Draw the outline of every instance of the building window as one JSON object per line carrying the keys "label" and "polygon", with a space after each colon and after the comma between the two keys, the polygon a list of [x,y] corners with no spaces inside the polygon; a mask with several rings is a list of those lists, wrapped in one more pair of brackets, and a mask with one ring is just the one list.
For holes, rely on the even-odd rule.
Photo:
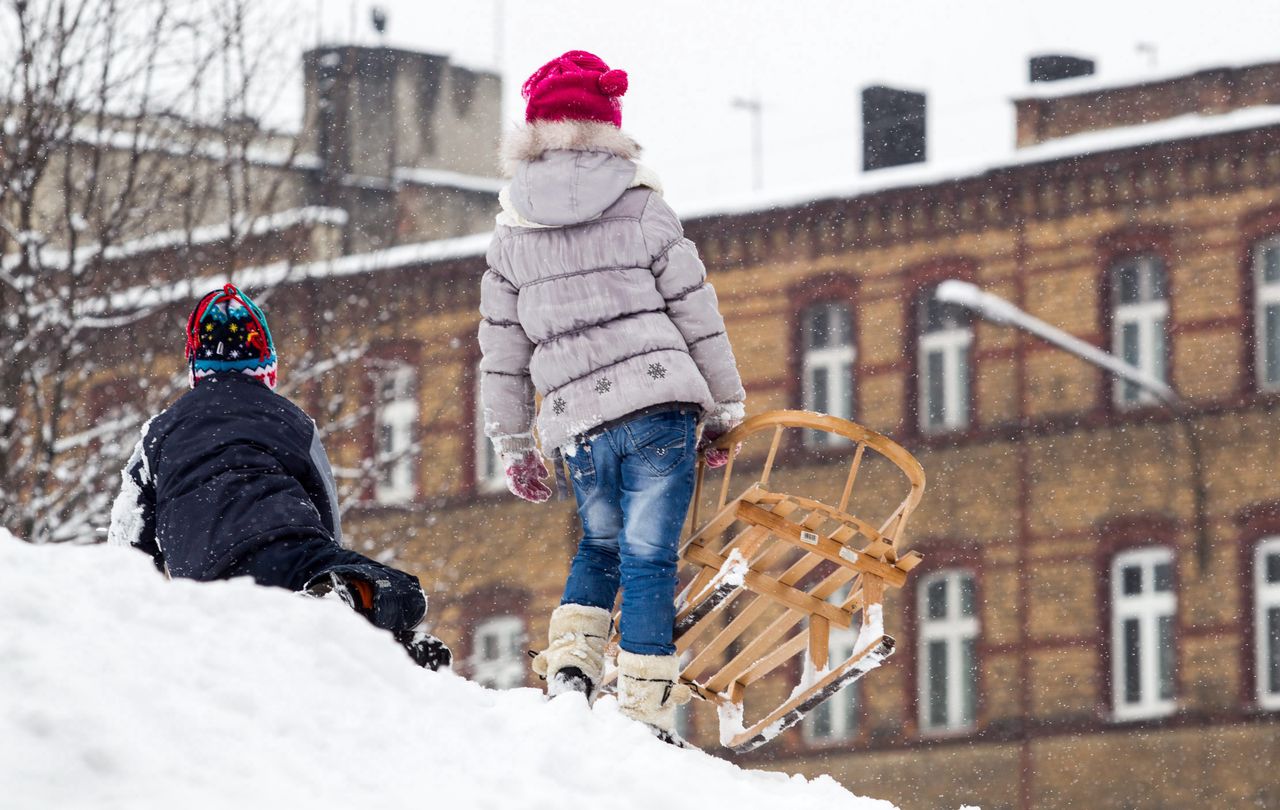
{"label": "building window", "polygon": [[524,621],[516,616],[507,615],[490,618],[480,623],[473,636],[473,654],[471,664],[473,680],[487,687],[497,689],[508,689],[523,686],[525,681],[525,656],[523,648],[525,642]]}
{"label": "building window", "polygon": [[[1162,261],[1153,255],[1124,260],[1113,267],[1111,277],[1111,295],[1113,311],[1113,349],[1123,361],[1162,382],[1167,380],[1167,352],[1166,326],[1168,311],[1166,274]],[[1155,395],[1127,381],[1115,380],[1113,392],[1114,400],[1120,407],[1130,407],[1158,402]]]}
{"label": "building window", "polygon": [[[853,321],[849,308],[844,304],[837,302],[822,302],[809,307],[802,313],[803,366],[802,370],[803,390],[803,405],[804,409],[852,420],[855,410],[854,365],[856,353],[853,331]],[[808,431],[805,442],[811,446],[831,445],[844,441],[841,437],[818,431]]]}
{"label": "building window", "polygon": [[1116,720],[1153,718],[1169,714],[1174,710],[1174,677],[1175,655],[1174,630],[1176,598],[1173,588],[1173,553],[1168,548],[1149,548],[1122,553],[1113,560],[1111,575],[1112,616],[1112,679]]}
{"label": "building window", "polygon": [[[856,737],[858,730],[859,698],[858,682],[856,680],[810,711],[804,718],[802,729],[804,739],[811,744],[823,744],[848,741]],[[851,628],[831,628],[829,647],[829,662],[832,667],[842,663],[853,655],[858,634],[856,621]],[[832,604],[843,605],[848,596],[849,585],[837,591],[829,600]]]}
{"label": "building window", "polygon": [[923,730],[941,732],[965,730],[973,727],[976,719],[977,667],[976,647],[979,628],[976,606],[974,576],[968,571],[943,571],[926,578],[919,588],[919,701],[920,723]]}
{"label": "building window", "polygon": [[384,504],[404,504],[412,501],[416,494],[416,450],[414,442],[414,432],[418,416],[417,377],[413,367],[406,365],[397,365],[383,371],[377,379],[377,402],[375,416],[375,432],[377,447],[377,484],[375,494],[377,501]]}
{"label": "building window", "polygon": [[474,452],[476,486],[482,492],[495,492],[505,489],[505,471],[492,442],[485,434],[485,421],[480,388],[480,373],[477,369],[474,403],[475,407],[475,423]]}
{"label": "building window", "polygon": [[1254,252],[1254,265],[1256,298],[1255,327],[1257,338],[1257,352],[1256,363],[1260,390],[1268,391],[1280,391],[1280,234],[1259,243]]}
{"label": "building window", "polygon": [[1275,710],[1280,709],[1280,536],[1265,539],[1257,548],[1255,559],[1255,611],[1256,667],[1259,705],[1266,709]]}
{"label": "building window", "polygon": [[973,330],[968,312],[959,306],[938,301],[931,292],[919,305],[917,314],[919,331],[918,362],[918,379],[919,427],[925,433],[935,433],[966,427],[970,421],[970,394],[971,384],[970,351],[973,341]]}

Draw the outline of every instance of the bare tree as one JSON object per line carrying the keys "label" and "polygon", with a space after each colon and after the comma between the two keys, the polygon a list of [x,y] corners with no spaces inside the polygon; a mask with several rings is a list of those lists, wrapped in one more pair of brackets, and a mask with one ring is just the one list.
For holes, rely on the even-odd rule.
{"label": "bare tree", "polygon": [[[108,303],[126,292],[159,284],[195,267],[229,277],[253,258],[253,237],[273,228],[272,213],[299,206],[296,138],[267,131],[253,114],[270,106],[281,86],[276,62],[282,55],[265,44],[279,24],[265,19],[270,3],[237,0],[0,0],[0,524],[33,542],[91,540],[91,521],[103,514],[142,419],[186,381],[147,375],[150,353],[138,336],[164,300],[123,307]],[[112,392],[102,387],[131,356],[135,372]],[[335,357],[351,357],[359,350],[340,346]]]}

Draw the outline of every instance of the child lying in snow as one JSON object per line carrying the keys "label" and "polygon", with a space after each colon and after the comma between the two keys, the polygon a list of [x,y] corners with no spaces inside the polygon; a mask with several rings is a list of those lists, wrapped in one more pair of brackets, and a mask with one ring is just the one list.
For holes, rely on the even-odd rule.
{"label": "child lying in snow", "polygon": [[[536,503],[550,498],[545,467],[533,441],[534,388],[543,396],[537,427],[543,448],[564,450],[584,531],[559,606],[550,618],[549,647],[534,660],[534,669],[547,677],[551,695],[573,688],[591,697],[602,676],[603,650],[619,585],[623,592],[618,663],[620,710],[670,738],[674,733],[675,705],[688,699],[688,690],[677,682],[678,666],[672,639],[678,538],[693,492],[696,422],[703,420],[703,441],[710,443],[742,420],[745,396],[714,292],[693,244],[684,238],[680,222],[662,198],[655,176],[635,162],[639,146],[620,130],[620,97],[627,88],[627,76],[588,52],[571,51],[541,67],[524,85],[528,123],[507,145],[509,185],[500,195],[502,210],[488,254],[481,299],[482,393],[485,427],[503,461],[510,491]],[[728,461],[723,450],[707,454],[713,467]]]}
{"label": "child lying in snow", "polygon": [[335,481],[313,421],[293,403],[274,392],[277,370],[275,349],[263,312],[232,284],[204,295],[188,319],[186,341],[191,390],[143,427],[142,436],[122,474],[123,484],[112,510],[109,542],[136,546],[152,555],[158,566],[172,576],[208,581],[249,575],[260,584],[316,593],[335,590],[374,625],[392,632],[420,665],[433,669],[450,664],[449,649],[432,636],[412,630],[426,614],[426,598],[417,578],[342,547]]}

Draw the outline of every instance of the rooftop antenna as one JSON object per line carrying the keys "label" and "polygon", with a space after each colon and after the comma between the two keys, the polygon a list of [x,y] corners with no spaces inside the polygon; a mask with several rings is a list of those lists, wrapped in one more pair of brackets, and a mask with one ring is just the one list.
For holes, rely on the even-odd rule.
{"label": "rooftop antenna", "polygon": [[762,121],[763,105],[758,93],[751,97],[736,97],[731,100],[730,106],[734,109],[746,110],[751,116],[752,132],[752,184],[753,190],[760,190],[763,186],[763,162]]}
{"label": "rooftop antenna", "polygon": [[385,44],[388,21],[388,15],[385,9],[380,6],[373,6],[370,12],[372,25],[379,38],[380,44]]}
{"label": "rooftop antenna", "polygon": [[1153,69],[1157,67],[1158,63],[1158,50],[1157,45],[1153,42],[1139,42],[1134,46],[1137,52],[1146,56],[1148,63],[1148,67]]}

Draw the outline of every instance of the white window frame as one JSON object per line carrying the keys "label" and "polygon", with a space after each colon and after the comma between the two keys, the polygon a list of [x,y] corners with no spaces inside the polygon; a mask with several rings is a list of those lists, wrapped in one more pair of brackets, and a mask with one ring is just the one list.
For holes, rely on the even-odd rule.
{"label": "white window frame", "polygon": [[[526,638],[524,620],[517,615],[501,615],[488,618],[478,624],[473,634],[473,653],[470,662],[473,680],[484,686],[495,689],[510,689],[524,686],[526,677],[524,646]],[[493,655],[488,655],[487,642],[493,640]]]}
{"label": "white window frame", "polygon": [[[1273,357],[1268,356],[1266,337],[1266,310],[1271,307],[1280,308],[1280,279],[1269,282],[1265,281],[1265,261],[1267,253],[1273,251],[1280,256],[1280,235],[1275,235],[1255,244],[1253,255],[1255,302],[1255,362],[1258,386],[1261,391],[1280,392],[1280,347],[1277,347],[1277,356]],[[1267,376],[1269,361],[1277,368],[1277,380],[1268,381]]]}
{"label": "white window frame", "polygon": [[492,493],[506,490],[505,470],[491,440],[485,434],[485,421],[481,393],[481,373],[477,368],[474,402],[474,475],[477,488],[482,493]]}
{"label": "white window frame", "polygon": [[[928,434],[938,434],[967,427],[971,420],[973,371],[970,360],[970,352],[975,337],[972,323],[929,330],[927,314],[929,301],[934,295],[933,291],[917,305],[915,314],[919,328],[917,363],[917,380],[918,424],[921,431]],[[933,401],[930,395],[931,381],[928,359],[934,353],[942,356],[942,421],[934,425],[930,421]]]}
{"label": "white window frame", "polygon": [[[1163,382],[1167,382],[1170,349],[1167,331],[1169,309],[1168,292],[1168,274],[1163,262],[1157,255],[1142,255],[1114,263],[1109,280],[1112,311],[1112,351],[1124,362],[1123,335],[1126,326],[1134,326],[1137,330],[1137,369]],[[1133,408],[1159,403],[1157,396],[1151,391],[1120,379],[1115,379],[1112,386],[1114,403],[1120,408]],[[1139,302],[1119,303],[1119,279],[1122,268],[1136,267],[1139,274]],[[1156,299],[1151,282],[1158,275],[1162,280],[1163,296]]]}
{"label": "white window frame", "polygon": [[377,401],[375,415],[376,482],[375,497],[378,503],[388,505],[402,505],[412,502],[417,494],[417,451],[415,436],[418,418],[418,390],[416,369],[407,364],[397,364],[384,369],[375,379]]}
{"label": "white window frame", "polygon": [[[981,631],[976,592],[976,575],[969,569],[949,569],[933,573],[921,581],[917,591],[918,622],[917,681],[918,720],[923,734],[955,734],[972,730],[976,726],[978,697],[977,673],[980,665],[977,659],[977,641]],[[945,687],[947,716],[944,722],[935,723],[931,717],[930,644],[942,641],[945,649]],[[936,582],[944,582],[945,616],[930,619],[928,608],[929,587]],[[966,579],[971,582],[974,596],[971,615],[962,613],[961,582]],[[974,653],[970,672],[965,672],[964,650],[967,642],[972,642]],[[972,705],[967,705],[966,685],[972,692]]]}
{"label": "white window frame", "polygon": [[[1111,668],[1113,714],[1116,721],[1144,720],[1168,716],[1176,710],[1177,630],[1177,600],[1174,571],[1175,559],[1172,549],[1165,547],[1150,547],[1122,552],[1116,555],[1111,564]],[[1133,702],[1126,699],[1126,663],[1124,626],[1126,621],[1137,621],[1138,667],[1138,697]],[[1160,665],[1162,649],[1159,638],[1159,621],[1166,617],[1171,623],[1169,687],[1170,697],[1160,696]],[[1141,581],[1139,594],[1124,594],[1124,568],[1139,568]],[[1162,564],[1169,565],[1169,589],[1160,591],[1155,590],[1155,569]]]}
{"label": "white window frame", "polygon": [[1275,690],[1270,689],[1269,665],[1271,657],[1276,654],[1272,646],[1280,646],[1280,638],[1272,638],[1268,630],[1268,614],[1270,610],[1280,611],[1280,582],[1268,583],[1265,563],[1268,557],[1280,556],[1280,536],[1273,536],[1265,539],[1256,546],[1254,560],[1255,625],[1254,629],[1255,649],[1256,694],[1259,706],[1266,710],[1280,710],[1280,683]]}
{"label": "white window frame", "polygon": [[[810,304],[801,312],[802,338],[802,408],[816,412],[820,409],[813,380],[815,372],[824,371],[827,379],[827,402],[820,411],[835,417],[852,420],[856,409],[856,326],[851,308],[843,301],[831,300]],[[835,338],[833,325],[840,314],[847,318],[848,328],[847,342],[815,347],[810,344],[814,333],[811,324],[812,320],[820,310],[827,313],[829,333]],[[834,434],[818,431],[805,431],[805,444],[812,447],[833,446],[848,442],[844,438]]]}
{"label": "white window frame", "polygon": [[[858,681],[854,681],[806,714],[802,722],[802,736],[806,743],[819,746],[850,741],[856,738],[861,729],[859,721],[860,701]],[[830,667],[838,665],[852,656],[859,633],[856,621],[851,628],[830,627],[829,656]],[[847,599],[850,586],[844,586],[826,601],[841,607]],[[829,720],[829,730],[824,733],[818,728],[820,716],[825,713]]]}

